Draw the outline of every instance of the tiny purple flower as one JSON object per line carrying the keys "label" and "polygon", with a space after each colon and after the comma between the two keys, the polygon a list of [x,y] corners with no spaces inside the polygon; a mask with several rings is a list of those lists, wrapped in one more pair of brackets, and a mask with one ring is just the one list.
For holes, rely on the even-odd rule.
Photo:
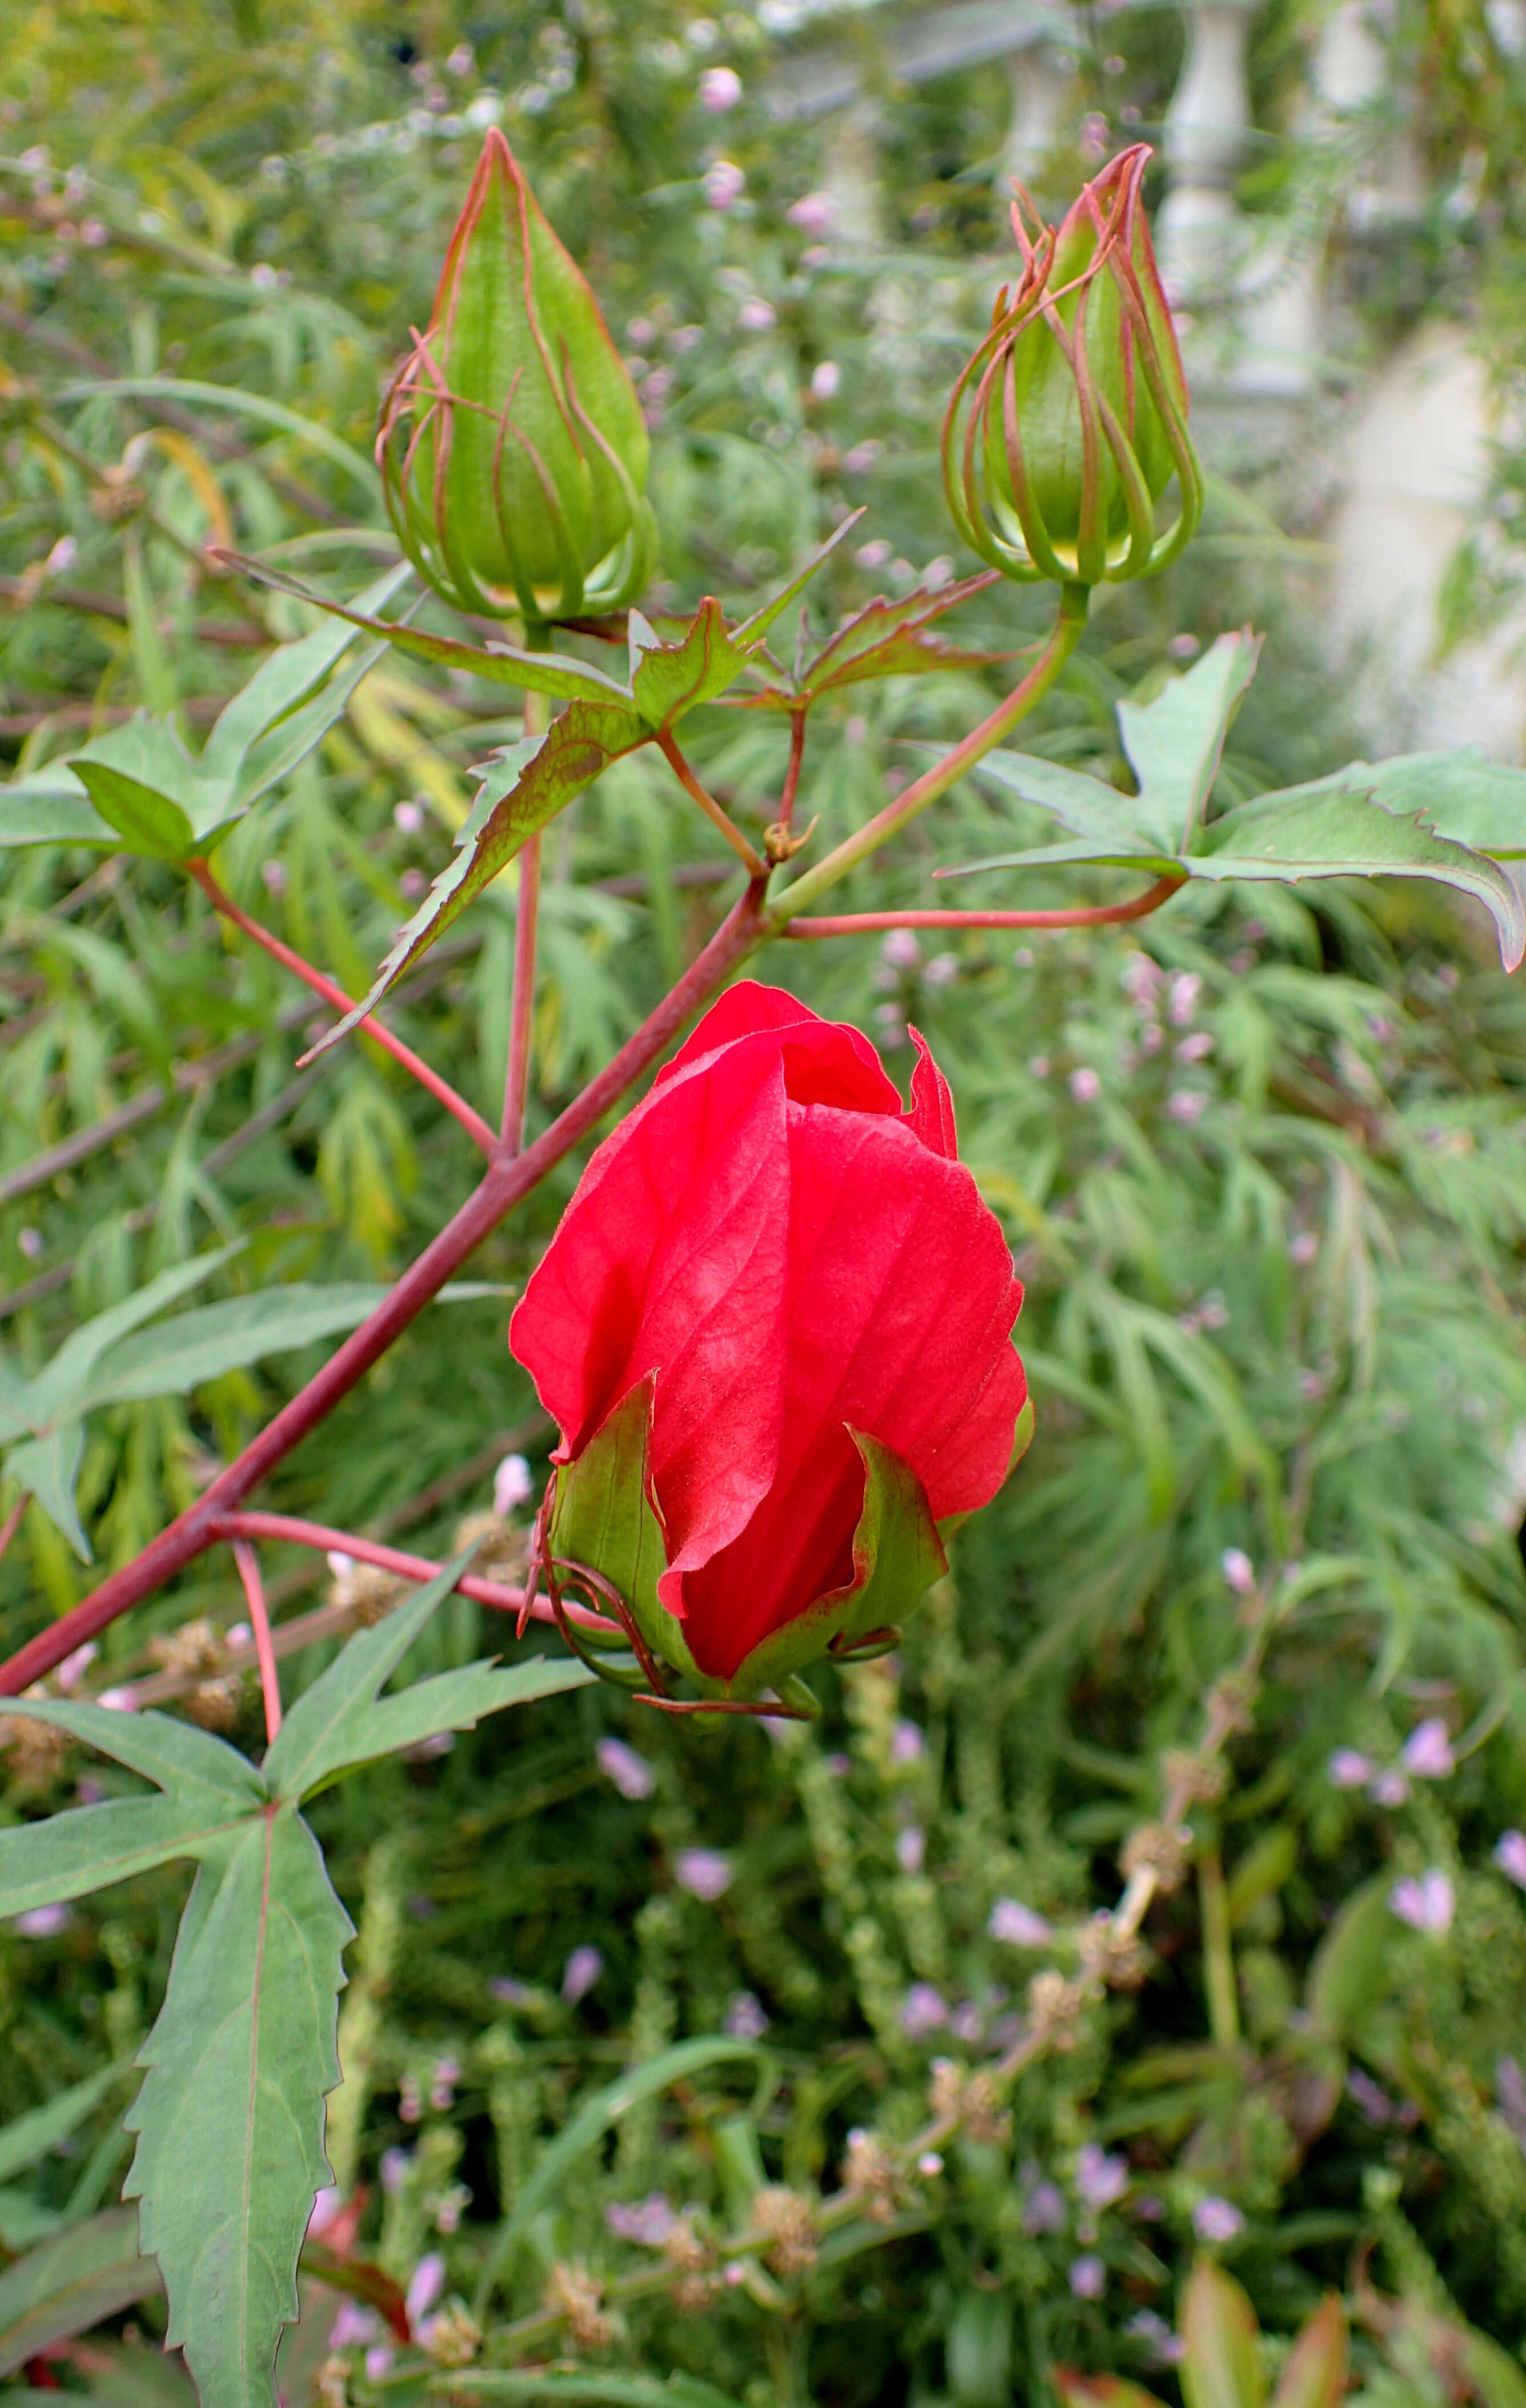
{"label": "tiny purple flower", "polygon": [[1172,977],[1169,989],[1168,1015],[1173,1026],[1185,1027],[1190,1024],[1196,1009],[1203,982],[1199,974],[1183,971]]}
{"label": "tiny purple flower", "polygon": [[562,1997],[568,2005],[577,2005],[599,1981],[604,1971],[604,1961],[601,1952],[592,1944],[583,1943],[574,1948],[566,1960],[562,1984]]}
{"label": "tiny purple flower", "polygon": [[742,97],[743,88],[741,77],[730,66],[719,65],[705,70],[699,80],[699,94],[703,108],[709,113],[723,114],[735,107]]}
{"label": "tiny purple flower", "polygon": [[1027,2194],[1023,2208],[1022,2219],[1025,2230],[1032,2236],[1059,2233],[1064,2229],[1068,2215],[1066,2201],[1059,2187],[1050,2181],[1042,2180],[1035,2183]]}
{"label": "tiny purple flower", "polygon": [[930,2150],[922,2153],[917,2160],[917,2172],[923,2179],[936,2179],[944,2172],[944,2159],[938,2152]]}
{"label": "tiny purple flower", "polygon": [[344,2204],[342,2193],[336,2185],[331,2185],[318,2190],[307,2229],[307,2238],[317,2240],[333,2225],[341,2212]]}
{"label": "tiny purple flower", "polygon": [[512,1977],[498,1975],[490,1978],[486,1985],[490,1997],[497,2003],[513,2007],[522,2007],[529,2002],[533,1995],[530,1986]]}
{"label": "tiny purple flower", "polygon": [[692,1848],[678,1851],[673,1861],[674,1875],[679,1885],[704,1903],[712,1903],[728,1890],[734,1877],[734,1869],[726,1856],[717,1850]]}
{"label": "tiny purple flower", "polygon": [[59,1688],[66,1695],[76,1686],[79,1679],[96,1656],[98,1650],[95,1641],[87,1641],[64,1658],[57,1668],[56,1676]]}
{"label": "tiny purple flower", "polygon": [[1159,2314],[1150,2310],[1140,2310],[1126,2321],[1124,2331],[1160,2365],[1178,2364],[1184,2353],[1184,2346]]}
{"label": "tiny purple flower", "polygon": [[367,2348],[364,2363],[367,2378],[373,2382],[379,2381],[387,2372],[392,2364],[395,2353],[392,2345],[384,2342],[379,2342]]}
{"label": "tiny purple flower", "polygon": [[21,1913],[12,1919],[12,1928],[18,1935],[28,1938],[46,1939],[56,1937],[67,1928],[73,1918],[68,1906],[61,1903],[46,1903]]}
{"label": "tiny purple flower", "polygon": [[674,2230],[677,2220],[668,2200],[660,2191],[654,2191],[638,2202],[614,2202],[606,2207],[605,2219],[608,2229],[618,2237],[650,2247],[661,2248]]}
{"label": "tiny purple flower", "polygon": [[1248,1598],[1256,1587],[1256,1574],[1248,1554],[1237,1547],[1231,1547],[1223,1551],[1220,1560],[1220,1569],[1226,1584],[1235,1595]]}
{"label": "tiny purple flower", "polygon": [[379,2333],[379,2319],[376,2311],[349,2299],[343,2299],[340,2304],[330,2333],[330,2346],[336,2350],[374,2342]]}
{"label": "tiny purple flower", "polygon": [[930,1983],[919,1982],[913,1984],[906,1994],[901,2015],[902,2026],[908,2037],[914,2040],[925,2038],[942,2028],[948,2020],[948,2008],[941,1995]]}
{"label": "tiny purple flower", "polygon": [[410,2328],[415,2327],[437,2302],[443,2294],[446,2277],[445,2260],[439,2252],[430,2252],[420,2260],[407,2285],[406,2295],[406,2310]]}
{"label": "tiny purple flower", "polygon": [[1115,2203],[1127,2189],[1130,2176],[1127,2160],[1121,2155],[1108,2156],[1096,2143],[1087,2143],[1078,2152],[1076,2172],[1076,2186],[1078,2198],[1089,2212],[1096,2214]]}
{"label": "tiny purple flower", "polygon": [[613,1736],[604,1736],[595,1743],[595,1758],[600,1770],[623,1798],[634,1802],[651,1797],[656,1784],[656,1773],[649,1762],[626,1742]]}
{"label": "tiny purple flower", "polygon": [[1199,2201],[1192,2209],[1192,2224],[1197,2237],[1205,2243],[1224,2243],[1234,2239],[1244,2229],[1245,2219],[1241,2212],[1226,2200],[1216,2196],[1210,2196]]}
{"label": "tiny purple flower", "polygon": [[1211,1033],[1206,1031],[1195,1031],[1179,1041],[1175,1050],[1177,1059],[1185,1065],[1191,1065],[1205,1060],[1212,1053],[1215,1041]]}
{"label": "tiny purple flower", "polygon": [[842,374],[840,366],[834,361],[828,359],[819,363],[813,370],[810,380],[810,388],[813,397],[820,401],[830,401],[835,398],[841,389]]}
{"label": "tiny purple flower", "polygon": [[891,1734],[890,1744],[891,1761],[897,1766],[905,1767],[920,1762],[926,1756],[926,1738],[920,1727],[912,1721],[904,1719],[897,1722]]}
{"label": "tiny purple flower", "polygon": [[725,159],[717,159],[706,171],[704,179],[704,194],[706,206],[718,212],[723,213],[729,210],[741,196],[746,185],[745,172],[734,163]]}
{"label": "tiny purple flower", "polygon": [[384,2150],[378,2165],[383,2191],[389,2197],[397,2195],[402,2189],[411,2174],[414,2162],[413,2152],[396,2145]]}
{"label": "tiny purple flower", "polygon": [[1416,1930],[1434,1936],[1444,1936],[1450,1928],[1455,1911],[1455,1895],[1452,1883],[1443,1869],[1430,1868],[1419,1879],[1408,1875],[1396,1884],[1390,1895],[1391,1909],[1399,1918]]}
{"label": "tiny purple flower", "polygon": [[1438,1715],[1425,1719],[1411,1732],[1401,1752],[1401,1761],[1409,1774],[1421,1779],[1446,1779],[1455,1770],[1455,1761],[1445,1721]]}
{"label": "tiny purple flower", "polygon": [[916,1826],[910,1826],[898,1832],[895,1842],[895,1853],[897,1863],[903,1873],[912,1876],[921,1873],[925,1857],[926,1842],[924,1832]]}
{"label": "tiny purple flower", "polygon": [[1087,2254],[1076,2258],[1071,2264],[1068,2280],[1072,2293],[1077,2299],[1094,2300],[1102,2297],[1105,2288],[1106,2273],[1103,2260],[1094,2255]]}
{"label": "tiny purple flower", "polygon": [[1167,1116],[1186,1127],[1194,1125],[1202,1116],[1207,1106],[1208,1098],[1201,1090],[1179,1088],[1171,1092],[1167,1098],[1166,1107]]}
{"label": "tiny purple flower", "polygon": [[1070,1074],[1068,1084],[1074,1099],[1081,1103],[1094,1102],[1100,1095],[1102,1082],[1098,1072],[1090,1066],[1082,1066]]}
{"label": "tiny purple flower", "polygon": [[1333,1785],[1340,1789],[1352,1790],[1364,1787],[1374,1775],[1374,1768],[1368,1758],[1356,1750],[1345,1747],[1333,1751],[1327,1761],[1327,1776]]}
{"label": "tiny purple flower", "polygon": [[738,310],[738,324],[747,332],[767,332],[777,323],[777,312],[771,303],[762,296],[752,296],[743,302]]}
{"label": "tiny purple flower", "polygon": [[1005,1944],[1026,1949],[1036,1949],[1047,1945],[1052,1936],[1051,1927],[1046,1918],[1020,1901],[1009,1899],[1000,1899],[991,1909],[987,1927],[989,1936]]}
{"label": "tiny purple flower", "polygon": [[424,809],[417,799],[405,799],[394,806],[392,816],[394,824],[401,833],[411,836],[420,833],[424,824]]}
{"label": "tiny purple flower", "polygon": [[1405,1804],[1410,1796],[1410,1784],[1405,1773],[1395,1769],[1376,1772],[1369,1785],[1369,1793],[1374,1802],[1387,1809],[1394,1809]]}
{"label": "tiny purple flower", "polygon": [[974,2000],[964,2000],[956,2005],[948,2017],[948,2029],[951,2037],[963,2045],[973,2047],[978,2044],[983,2033],[984,2020],[979,2008]]}
{"label": "tiny purple flower", "polygon": [[818,191],[806,194],[792,204],[786,212],[788,221],[813,239],[819,239],[834,232],[836,222],[836,205],[829,194]]}
{"label": "tiny purple flower", "polygon": [[754,2042],[761,2039],[770,2028],[770,2019],[756,1997],[751,1992],[742,1991],[734,1996],[726,2008],[722,2028],[727,2036],[746,2042]]}
{"label": "tiny purple flower", "polygon": [[1515,1828],[1503,1833],[1493,1851],[1493,1860],[1496,1866],[1522,1889],[1526,1889],[1526,1835]]}

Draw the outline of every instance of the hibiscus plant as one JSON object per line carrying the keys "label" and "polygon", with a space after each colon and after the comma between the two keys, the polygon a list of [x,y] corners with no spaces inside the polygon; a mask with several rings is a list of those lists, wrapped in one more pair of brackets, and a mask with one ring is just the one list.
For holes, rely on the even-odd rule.
{"label": "hibiscus plant", "polygon": [[[783,1720],[820,1710],[809,1670],[884,1652],[946,1567],[956,1526],[990,1501],[1024,1449],[1034,1417],[1013,1334],[1022,1293],[1001,1226],[959,1159],[953,1096],[923,1040],[904,1098],[868,1039],[744,973],[765,951],[900,929],[1079,930],[1159,911],[1190,882],[1394,877],[1439,881],[1488,908],[1508,968],[1526,948],[1520,892],[1500,862],[1523,852],[1522,779],[1464,759],[1413,755],[1215,810],[1220,748],[1256,665],[1256,639],[1235,633],[1119,720],[1127,789],[1011,748],[1012,735],[1072,658],[1097,588],[1159,570],[1191,539],[1204,506],[1181,362],[1141,202],[1143,148],[1112,161],[1053,230],[1014,207],[1020,266],[949,401],[943,469],[953,523],[982,571],[870,604],[820,639],[803,597],[851,518],[744,619],[707,597],[687,623],[641,609],[657,552],[643,411],[593,298],[498,132],[490,133],[426,325],[385,397],[377,453],[401,561],[352,597],[305,585],[274,560],[237,556],[239,570],[312,611],[312,629],[267,656],[193,754],[174,718],[145,715],[0,791],[0,842],[90,845],[174,866],[330,1010],[305,1062],[360,1032],[418,1078],[481,1150],[481,1178],[391,1288],[292,1288],[167,1312],[228,1258],[207,1254],[79,1328],[38,1375],[0,1385],[0,1431],[12,1478],[88,1560],[75,1486],[88,1416],[116,1401],[178,1391],[285,1346],[348,1332],[322,1369],[165,1529],[0,1668],[11,1728],[50,1727],[113,1758],[148,1786],[0,1831],[0,1915],[41,1910],[172,1859],[195,1865],[162,2014],[140,2054],[128,2218],[102,2232],[94,2298],[119,2307],[158,2284],[206,2408],[267,2408],[317,2194],[349,1926],[303,1806],[354,1768],[598,1677],[714,1731],[737,1713]],[[487,1309],[489,1293],[456,1281],[479,1244],[655,1071],[649,1090],[594,1151],[507,1333],[561,1435],[523,1571],[429,1561],[255,1504],[260,1485],[434,1302]],[[391,651],[521,695],[522,732],[487,757],[455,852],[357,1001],[235,903],[218,872],[219,849],[335,724],[363,676]],[[614,761],[646,749],[666,762],[676,810],[702,811],[735,854],[735,899],[656,1009],[549,1125],[527,1135],[543,831]],[[859,681],[1000,661],[949,643],[941,623],[1001,578],[1053,588],[1053,630],[994,708],[830,850],[808,817],[812,709]],[[888,2219],[953,2132],[998,2118],[1004,2085],[1070,2034],[1080,2004],[1133,1976],[1141,1918],[1178,1873],[1186,1823],[1240,1712],[1230,1682],[1210,1697],[1200,1748],[1175,1771],[1165,1814],[1073,1975],[1039,1974],[1007,2054],[895,2149],[862,2137],[818,2228]],[[245,1592],[269,1742],[259,1763],[180,1719],[74,1693],[80,1650],[211,1549],[230,1549]],[[506,872],[517,892],[506,1084],[497,1127],[405,1046],[379,1014],[392,988]],[[1063,907],[875,909],[865,875],[876,855],[971,773],[1053,821],[1051,841],[943,867],[948,877],[1072,867],[1125,873],[1115,898]],[[284,1700],[259,1549],[278,1540],[412,1583],[406,1600],[359,1628],[294,1701]],[[682,743],[688,715],[718,704],[776,715],[789,729],[788,770],[759,845],[698,776]],[[385,1688],[430,1616],[455,1587],[503,1615],[506,1648],[536,1622],[566,1645]],[[470,2316],[377,2294],[401,2341],[453,2363],[481,2338]],[[734,2250],[745,2272],[787,2248],[783,2206]],[[355,2288],[357,2270],[313,2237],[306,2266]],[[1269,1591],[1249,1621],[1252,1660],[1276,1611]],[[854,909],[819,908],[848,882]]]}

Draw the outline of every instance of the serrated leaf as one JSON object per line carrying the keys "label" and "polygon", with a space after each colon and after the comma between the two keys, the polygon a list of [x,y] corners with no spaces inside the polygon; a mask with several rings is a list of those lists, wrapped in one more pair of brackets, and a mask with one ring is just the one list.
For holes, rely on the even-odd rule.
{"label": "serrated leaf", "polygon": [[323,2150],[323,2099],[341,2078],[335,2036],[343,1950],[354,1930],[329,1881],[316,1840],[290,1808],[262,1813],[202,1862],[179,1929],[163,2010],[139,2057],[148,2075],[125,2123],[139,2138],[122,2196],[139,2200],[141,2246],[158,2259],[170,2302],[166,2343],[182,2347],[204,2408],[277,2408],[273,2368],[281,2329],[297,2315],[296,2264],[314,2199],[331,2172]]}
{"label": "serrated leaf", "polygon": [[963,648],[928,631],[933,622],[1000,578],[992,569],[931,593],[920,590],[896,601],[878,596],[845,622],[816,654],[788,682],[767,681],[763,691],[734,698],[733,707],[789,711],[818,700],[824,693],[877,677],[988,666],[1012,656],[1006,652]]}
{"label": "serrated leaf", "polygon": [[707,596],[702,601],[691,626],[673,643],[651,642],[642,647],[631,679],[631,697],[648,728],[664,732],[693,709],[725,692],[741,674],[757,644],[745,642],[728,629],[719,601]]}
{"label": "serrated leaf", "polygon": [[1175,855],[1144,836],[1135,824],[1135,800],[1102,781],[1037,756],[997,751],[983,757],[975,773],[1006,789],[1020,799],[1048,811],[1081,840],[1079,848],[1062,844],[998,856],[941,872],[946,876],[969,874],[974,870],[1046,860],[1175,860]]}
{"label": "serrated leaf", "polygon": [[1147,706],[1120,701],[1117,712],[1122,744],[1138,781],[1139,792],[1133,799],[1134,824],[1141,835],[1173,854],[1184,852],[1202,819],[1231,721],[1255,672],[1262,640],[1247,632],[1221,636],[1186,673],[1171,681]]}
{"label": "serrated leaf", "polygon": [[508,1705],[583,1684],[592,1676],[579,1663],[535,1658],[504,1671],[484,1661],[418,1684],[395,1697],[380,1698],[378,1692],[471,1562],[468,1549],[373,1627],[354,1633],[335,1661],[292,1706],[264,1759],[264,1775],[274,1795],[295,1803],[345,1771],[447,1729],[470,1727],[483,1715]]}
{"label": "serrated leaf", "polygon": [[151,2258],[140,2253],[135,2217],[129,2209],[116,2207],[71,2227],[29,2252],[0,2274],[0,2378],[12,2372],[54,2344],[158,2292],[163,2287],[159,2269]]}
{"label": "serrated leaf", "polygon": [[503,642],[483,648],[420,629],[405,622],[380,620],[373,615],[378,603],[364,595],[353,605],[342,604],[294,577],[249,556],[225,552],[221,554],[252,581],[278,591],[346,621],[350,626],[373,633],[406,654],[493,681],[564,698],[602,702],[630,702],[624,688],[598,669],[575,659],[523,651]]}
{"label": "serrated leaf", "polygon": [[1288,882],[1340,876],[1426,877],[1469,894],[1485,905],[1495,921],[1504,966],[1513,971],[1526,953],[1526,907],[1514,882],[1490,857],[1434,834],[1416,816],[1398,816],[1376,801],[1359,772],[1350,781],[1264,795],[1225,814],[1206,830],[1202,852],[1194,852],[1187,865],[1193,878]]}
{"label": "serrated leaf", "polygon": [[1180,2382],[1187,2408],[1261,2408],[1266,2394],[1258,2348],[1259,2331],[1253,2309],[1243,2288],[1209,2258],[1200,2258],[1192,2269],[1183,2298],[1180,2317],[1184,2352],[1180,2367]]}
{"label": "serrated leaf", "polygon": [[574,701],[527,758],[516,746],[506,790],[488,781],[458,838],[456,853],[389,951],[366,996],[320,1039],[301,1060],[311,1063],[335,1045],[377,1007],[396,980],[439,939],[466,907],[520,852],[527,838],[542,827],[617,758],[650,740],[650,730],[634,710]]}
{"label": "serrated leaf", "polygon": [[1498,859],[1526,857],[1526,770],[1489,759],[1475,746],[1452,752],[1396,756],[1373,765],[1356,764],[1348,775],[1371,778],[1373,798],[1393,811],[1424,810],[1438,834]]}

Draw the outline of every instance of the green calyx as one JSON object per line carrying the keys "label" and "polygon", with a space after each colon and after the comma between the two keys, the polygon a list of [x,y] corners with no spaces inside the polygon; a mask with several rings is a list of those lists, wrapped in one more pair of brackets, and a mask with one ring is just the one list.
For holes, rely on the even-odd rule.
{"label": "green calyx", "polygon": [[645,492],[650,446],[639,401],[587,281],[544,216],[503,135],[491,131],[446,261],[429,325],[389,392],[377,445],[388,506],[399,540],[417,569],[442,598],[469,612],[545,624],[623,607],[638,595],[656,561],[656,526]]}
{"label": "green calyx", "polygon": [[[649,1469],[652,1382],[633,1388],[573,1464],[560,1467],[546,1543],[554,1580],[606,1611],[606,1587],[619,1594],[647,1651],[658,1666],[692,1684],[703,1698],[754,1699],[766,1690],[788,1697],[795,1674],[824,1656],[877,1652],[948,1568],[943,1541],[915,1472],[877,1440],[849,1430],[866,1471],[864,1499],[854,1536],[852,1582],[812,1600],[799,1614],[760,1641],[728,1680],[705,1673],[693,1659],[682,1623],[661,1603],[656,1586],[666,1561],[662,1527],[650,1498]],[[597,1575],[597,1584],[578,1581],[578,1565]]]}
{"label": "green calyx", "polygon": [[[1187,427],[1189,395],[1139,195],[1148,150],[1136,145],[1085,188],[1058,231],[1028,228],[1021,195],[1012,213],[1025,270],[1016,291],[999,301],[991,332],[962,373],[949,405],[944,434],[945,491],[960,534],[982,556],[1013,579],[1090,586],[1156,572],[1179,553],[1202,516],[1203,481]],[[1163,531],[1157,529],[1158,506],[1176,480],[1177,515]]]}

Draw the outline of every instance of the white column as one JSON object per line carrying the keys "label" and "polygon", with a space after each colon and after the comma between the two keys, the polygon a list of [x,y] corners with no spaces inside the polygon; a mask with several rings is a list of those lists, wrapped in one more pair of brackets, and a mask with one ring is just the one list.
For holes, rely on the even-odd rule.
{"label": "white column", "polygon": [[836,211],[835,240],[844,245],[873,251],[883,246],[884,231],[879,172],[879,110],[874,99],[862,94],[829,119],[822,131],[822,188],[830,196]]}
{"label": "white column", "polygon": [[1007,178],[1028,186],[1038,182],[1045,163],[1060,139],[1070,131],[1075,55],[1049,41],[1036,40],[1007,53],[1005,61],[1012,93],[1012,114],[1004,162],[1005,175],[998,187],[998,198],[1005,202]]}
{"label": "white column", "polygon": [[1234,278],[1247,248],[1247,229],[1233,197],[1233,182],[1243,158],[1250,122],[1248,68],[1248,20],[1256,0],[1194,0],[1186,9],[1188,46],[1183,70],[1165,118],[1163,147],[1172,182],[1157,223],[1157,241],[1165,282],[1174,298],[1189,305],[1196,297],[1222,294]]}

